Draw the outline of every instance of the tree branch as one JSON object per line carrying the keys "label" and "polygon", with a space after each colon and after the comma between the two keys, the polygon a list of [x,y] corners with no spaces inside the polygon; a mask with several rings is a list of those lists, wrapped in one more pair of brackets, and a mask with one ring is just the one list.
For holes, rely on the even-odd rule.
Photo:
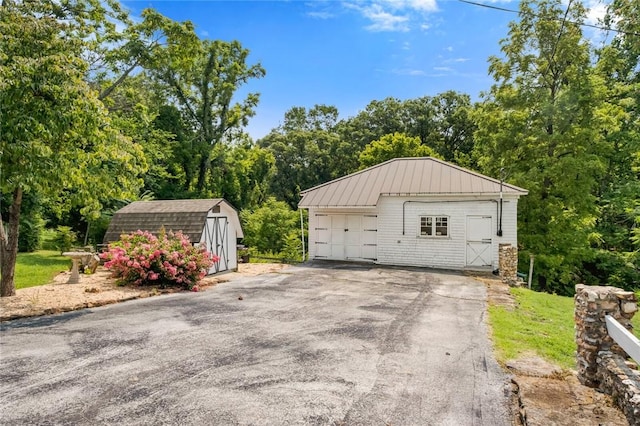
{"label": "tree branch", "polygon": [[121,85],[131,72],[139,65],[139,61],[137,59],[113,84],[99,94],[98,99],[101,101],[107,97],[120,85]]}

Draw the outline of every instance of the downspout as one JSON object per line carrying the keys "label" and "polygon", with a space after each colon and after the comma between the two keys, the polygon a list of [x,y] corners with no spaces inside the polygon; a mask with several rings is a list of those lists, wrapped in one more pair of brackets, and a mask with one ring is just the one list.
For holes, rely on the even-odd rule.
{"label": "downspout", "polygon": [[301,232],[302,252],[302,261],[304,262],[306,259],[305,245],[304,236],[304,227],[303,214],[302,209],[299,209],[300,213]]}
{"label": "downspout", "polygon": [[498,221],[499,219],[498,225],[497,236],[502,237],[503,235],[502,225],[503,207],[503,188],[504,172],[504,168],[500,168],[500,177],[501,175],[500,184],[500,189],[499,208]]}

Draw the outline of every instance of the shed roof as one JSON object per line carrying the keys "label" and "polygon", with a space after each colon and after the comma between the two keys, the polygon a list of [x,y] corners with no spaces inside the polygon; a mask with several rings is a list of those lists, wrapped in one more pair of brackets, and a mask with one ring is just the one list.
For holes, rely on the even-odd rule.
{"label": "shed roof", "polygon": [[[305,208],[314,207],[375,207],[381,195],[412,196],[437,195],[492,195],[500,193],[500,181],[444,161],[430,157],[419,158],[397,158],[303,191],[299,207]],[[504,194],[526,195],[529,191],[507,183],[502,183],[502,190]]]}
{"label": "shed roof", "polygon": [[[167,231],[179,231],[188,236],[191,242],[196,242],[200,241],[206,218],[209,212],[217,206],[225,205],[233,212],[235,217],[229,219],[239,227],[239,221],[235,208],[222,198],[212,199],[159,200],[153,201],[135,201],[119,210],[114,214],[104,238],[104,242],[108,243],[119,239],[121,234],[134,232],[138,230],[145,230],[157,234],[163,227]],[[242,232],[239,228],[239,237],[242,237]]]}

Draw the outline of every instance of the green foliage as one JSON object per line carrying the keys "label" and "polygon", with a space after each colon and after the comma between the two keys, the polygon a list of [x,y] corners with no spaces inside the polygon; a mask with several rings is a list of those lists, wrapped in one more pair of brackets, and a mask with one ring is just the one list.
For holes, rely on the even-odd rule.
{"label": "green foliage", "polygon": [[[94,47],[105,28],[114,28],[102,5],[109,5],[117,15],[117,2],[76,1],[71,4],[35,0],[22,2],[5,1],[0,9],[0,134],[0,170],[0,192],[12,194],[6,239],[4,224],[0,219],[0,252],[3,271],[11,271],[15,267],[22,198],[22,194],[34,194],[49,202],[50,208],[60,210],[78,207],[85,216],[94,216],[100,209],[102,200],[135,195],[141,182],[138,177],[146,168],[142,151],[112,125],[107,112],[96,93],[86,80],[91,70],[84,56]],[[4,275],[0,283],[0,295],[5,296],[13,294],[15,287],[10,272]]]}
{"label": "green foliage", "polygon": [[21,215],[20,222],[20,231],[18,243],[18,252],[33,252],[40,249],[42,240],[41,238],[45,223],[41,215],[37,212],[28,212],[30,213]]}
{"label": "green foliage", "polygon": [[302,256],[302,241],[300,235],[300,229],[295,231],[290,231],[287,235],[285,241],[284,247],[280,253],[284,262],[298,262],[303,261]]}
{"label": "green foliage", "polygon": [[41,200],[36,196],[32,194],[25,194],[23,197],[22,207],[24,212],[20,217],[19,228],[18,252],[33,252],[41,248],[42,238],[42,233],[44,229],[45,222],[42,216]]}
{"label": "green foliage", "polygon": [[425,145],[421,145],[419,137],[409,137],[400,133],[393,133],[382,137],[378,140],[368,144],[360,154],[359,159],[361,168],[366,168],[395,158],[412,157],[439,157],[432,149]]}
{"label": "green foliage", "polygon": [[56,230],[55,236],[53,240],[53,245],[61,254],[70,250],[78,242],[76,233],[72,231],[71,227],[65,226],[59,226]]}
{"label": "green foliage", "polygon": [[[591,241],[598,215],[595,192],[605,168],[602,155],[604,148],[600,131],[606,124],[599,113],[601,92],[592,75],[589,43],[583,38],[578,24],[563,22],[566,7],[557,0],[523,1],[519,21],[510,24],[509,38],[500,42],[504,58],[491,57],[489,71],[497,82],[474,114],[477,124],[475,156],[483,171],[490,175],[498,175],[503,167],[509,181],[530,191],[519,203],[519,227],[518,234],[525,258],[531,253],[536,254],[535,288],[565,294],[571,294],[584,262],[590,255]],[[586,13],[581,4],[573,2],[566,15],[571,22],[582,22]]]}
{"label": "green foliage", "polygon": [[214,149],[213,154],[216,173],[213,173],[210,183],[215,190],[213,195],[225,198],[240,210],[253,208],[262,204],[269,197],[271,185],[275,171],[275,160],[271,151],[254,145],[249,142],[230,147],[221,145]]}
{"label": "green foliage", "polygon": [[58,251],[45,250],[42,250],[30,253],[18,253],[15,274],[15,285],[17,289],[43,285],[51,283],[54,277],[59,273],[69,269],[71,262],[69,258],[61,256]]}
{"label": "green foliage", "polygon": [[[117,127],[121,134],[131,139],[134,144],[141,149],[148,167],[143,176],[143,186],[142,191],[148,191],[160,197],[164,194],[173,197],[180,188],[178,177],[173,175],[174,171],[171,166],[175,161],[173,157],[173,149],[175,144],[174,135],[156,126],[156,119],[159,113],[157,97],[155,93],[157,89],[151,84],[151,80],[144,74],[140,74],[126,80],[103,101],[104,105],[109,109],[109,115],[113,126]],[[111,201],[107,199],[103,204]]]}
{"label": "green foliage", "polygon": [[[233,139],[253,114],[260,96],[256,93],[249,93],[240,102],[232,103],[238,89],[251,79],[264,77],[265,71],[260,64],[248,65],[247,60],[249,53],[238,41],[227,42],[216,40],[194,40],[189,37],[188,52],[179,45],[163,48],[163,54],[158,56],[150,73],[169,95],[177,101],[179,108],[185,115],[183,119],[194,129],[194,138],[190,140],[192,144],[192,162],[197,165],[195,180],[195,189],[198,194],[205,194],[205,187],[209,175],[217,171],[212,167],[213,149],[219,144]],[[157,28],[166,31],[175,23],[158,15]]]}
{"label": "green foliage", "polygon": [[510,289],[517,302],[516,308],[512,309],[501,306],[489,306],[489,318],[493,334],[493,338],[499,361],[504,362],[532,352],[567,369],[575,367],[575,358],[574,303],[572,298],[536,292],[531,290],[514,288]]}
{"label": "green foliage", "polygon": [[451,91],[447,91],[432,97],[427,96],[403,101],[393,98],[370,102],[366,108],[355,116],[339,123],[336,128],[342,139],[349,144],[343,148],[342,156],[346,159],[340,160],[351,165],[350,173],[357,168],[359,153],[368,145],[384,136],[396,133],[402,133],[411,137],[418,137],[421,144],[434,150],[440,158],[469,167],[474,165],[471,153],[474,143],[475,124],[471,116],[473,109],[469,95]]}
{"label": "green foliage", "polygon": [[341,176],[350,171],[345,169],[343,150],[344,144],[340,137],[333,129],[337,115],[337,110],[333,107],[322,105],[316,105],[308,111],[304,108],[294,107],[286,113],[284,123],[258,142],[258,146],[262,147],[271,153],[275,161],[275,172],[271,180],[270,191],[272,195],[287,202],[292,208],[296,208],[300,191]]}
{"label": "green foliage", "polygon": [[244,242],[246,245],[263,253],[280,253],[286,250],[291,255],[295,247],[294,238],[296,232],[299,232],[299,217],[296,211],[291,210],[285,202],[279,201],[271,197],[260,207],[251,211],[243,211],[241,215],[245,237]]}
{"label": "green foliage", "polygon": [[77,22],[62,20],[52,14],[39,14],[39,9],[47,9],[45,2],[30,2],[26,5],[10,3],[2,8],[0,16],[0,31],[3,35],[0,48],[0,119],[2,177],[0,184],[3,192],[12,193],[16,186],[67,205],[79,205],[87,214],[99,210],[99,199],[136,193],[139,182],[136,177],[146,168],[141,151],[113,127],[97,95],[84,80],[89,66],[82,58],[84,43],[75,34],[78,29]]}

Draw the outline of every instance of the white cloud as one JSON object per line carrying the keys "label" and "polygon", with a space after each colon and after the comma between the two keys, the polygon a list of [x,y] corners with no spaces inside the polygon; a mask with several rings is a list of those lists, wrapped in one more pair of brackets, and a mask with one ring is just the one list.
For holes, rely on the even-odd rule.
{"label": "white cloud", "polygon": [[454,48],[451,46],[449,46],[444,49],[447,50],[449,52],[453,52]]}
{"label": "white cloud", "polygon": [[425,76],[426,74],[423,70],[417,69],[405,68],[401,68],[403,69],[395,69],[391,70],[391,73],[398,75],[409,76]]}
{"label": "white cloud", "polygon": [[443,60],[443,63],[461,63],[466,62],[470,60],[470,58],[466,58],[460,57],[458,58],[452,58]]}
{"label": "white cloud", "polygon": [[405,41],[402,46],[402,49],[405,50],[410,50],[410,43],[406,41]]}
{"label": "white cloud", "polygon": [[438,9],[437,5],[436,0],[409,0],[408,2],[410,6],[414,9],[419,10],[431,12],[437,11]]}
{"label": "white cloud", "polygon": [[445,72],[443,71],[449,72],[453,71],[453,69],[449,67],[433,67],[433,70],[438,71]]}
{"label": "white cloud", "polygon": [[385,0],[357,1],[343,1],[342,6],[347,9],[360,13],[363,17],[372,23],[364,28],[370,31],[379,32],[385,31],[390,32],[405,32],[409,31],[413,28],[418,28],[424,31],[428,29],[429,25],[424,22],[427,14],[433,13],[438,11],[437,0]]}
{"label": "white cloud", "polygon": [[[602,25],[602,21],[606,14],[607,10],[607,4],[605,4],[600,0],[585,0],[584,5],[587,9],[585,21],[587,24],[594,25]],[[601,30],[594,28],[583,27],[583,31],[585,36],[593,45],[597,45],[603,42],[609,34],[606,30]]]}
{"label": "white cloud", "polygon": [[318,11],[316,12],[309,12],[308,11],[307,16],[318,19],[329,19],[334,17],[335,15],[329,12],[323,11]]}
{"label": "white cloud", "polygon": [[605,17],[607,9],[607,4],[603,3],[602,0],[584,0],[584,6],[588,9],[586,17],[586,22],[590,24],[597,25]]}
{"label": "white cloud", "polygon": [[396,31],[405,32],[409,30],[407,23],[409,19],[407,16],[395,15],[384,10],[380,4],[373,4],[361,9],[363,15],[373,23],[365,28],[373,32],[387,31]]}
{"label": "white cloud", "polygon": [[428,12],[437,11],[438,9],[436,0],[379,0],[379,3],[387,5],[387,6],[396,10],[405,10],[410,9],[420,11],[426,11]]}

